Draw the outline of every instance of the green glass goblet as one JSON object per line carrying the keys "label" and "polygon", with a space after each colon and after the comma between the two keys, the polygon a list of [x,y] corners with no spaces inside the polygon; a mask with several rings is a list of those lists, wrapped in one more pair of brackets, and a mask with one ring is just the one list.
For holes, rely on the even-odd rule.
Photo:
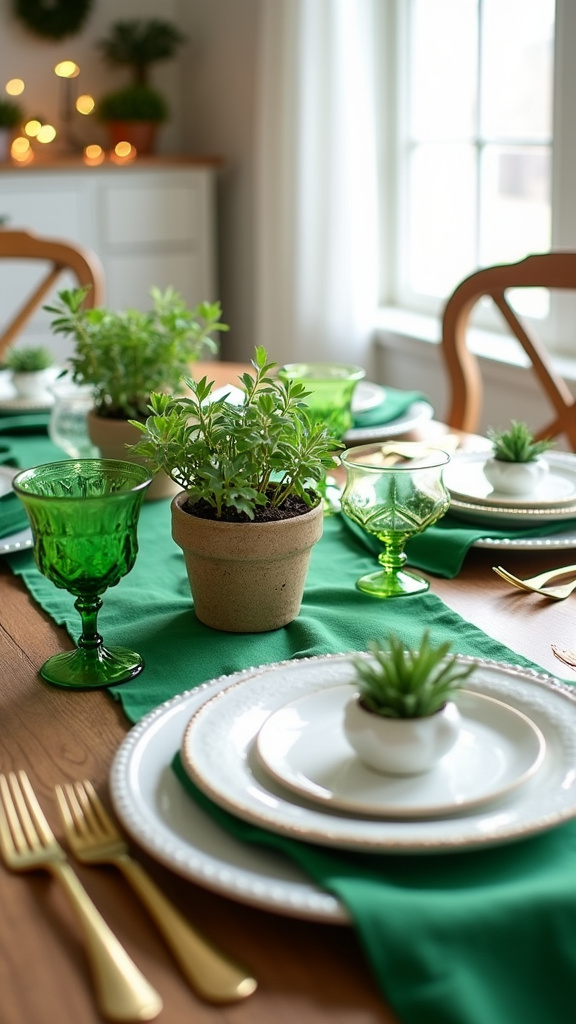
{"label": "green glass goblet", "polygon": [[346,471],[346,482],[341,501],[342,512],[364,530],[383,543],[383,551],[379,554],[380,570],[361,577],[355,585],[362,591],[378,598],[406,596],[424,592],[429,589],[429,582],[420,575],[403,570],[407,557],[403,549],[408,539],[422,532],[443,516],[449,508],[450,498],[443,481],[443,469],[451,459],[447,453],[412,442],[371,444],[348,449],[340,456]]}
{"label": "green glass goblet", "polygon": [[141,505],[151,478],[146,468],[140,465],[116,460],[85,459],[61,461],[34,467],[19,473],[13,480],[14,490],[24,505],[32,529],[35,559],[39,570],[59,588],[65,589],[76,597],[75,607],[81,616],[82,631],[76,650],[55,655],[46,661],[39,673],[47,682],[60,687],[83,689],[99,688],[127,681],[142,672],[143,660],[137,653],[118,647],[106,648],[97,629],[97,616],[102,604],[101,595],[132,569],[137,555],[137,526]]}
{"label": "green glass goblet", "polygon": [[308,412],[313,422],[323,422],[328,428],[332,436],[340,441],[353,424],[352,401],[357,384],[365,377],[365,370],[358,365],[334,363],[294,363],[281,366],[277,375],[286,380],[295,380],[303,384],[309,393],[304,400],[308,408]]}

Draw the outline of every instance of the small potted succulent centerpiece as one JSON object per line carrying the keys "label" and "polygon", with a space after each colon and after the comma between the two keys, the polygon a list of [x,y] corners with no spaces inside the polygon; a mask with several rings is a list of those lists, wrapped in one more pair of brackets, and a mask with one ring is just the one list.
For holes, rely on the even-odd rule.
{"label": "small potted succulent centerpiece", "polygon": [[17,398],[50,403],[51,397],[47,389],[59,371],[54,366],[52,354],[45,346],[30,347],[15,347],[8,350],[5,359],[5,365],[11,373],[11,382],[16,392]]}
{"label": "small potted succulent centerpiece", "polygon": [[533,434],[525,423],[512,420],[510,428],[504,431],[489,429],[487,435],[493,446],[493,456],[487,460],[484,466],[484,474],[495,491],[505,494],[520,496],[536,491],[550,469],[547,462],[541,455],[551,447],[551,442],[547,439],[535,441]]}
{"label": "small potted succulent centerpiece", "polygon": [[393,635],[389,636],[387,648],[375,642],[368,645],[372,658],[359,657],[354,660],[357,677],[357,692],[344,707],[344,732],[349,742],[363,763],[380,772],[396,775],[415,775],[430,770],[451,748],[459,737],[460,715],[455,701],[458,691],[473,672],[474,666],[460,664],[455,655],[448,657],[450,642],[434,647],[426,630],[416,652],[405,651],[400,641]]}
{"label": "small potted succulent centerpiece", "polygon": [[164,469],[183,490],[172,500],[172,536],[184,553],[196,615],[203,624],[228,632],[261,632],[279,629],[298,616],[312,546],[322,537],[323,511],[318,486],[334,463],[334,452],[341,447],[322,423],[311,424],[303,399],[307,393],[302,384],[269,376],[276,364],[268,362],[265,348],[258,347],[252,365],[255,373],[246,372],[239,378],[244,400],[235,405],[224,397],[212,398],[213,384],[205,378],[198,382],[188,379],[189,397],[175,398],[153,393],[146,425],[134,424],[144,435],[131,451],[150,460],[155,468]]}
{"label": "small potted succulent centerpiece", "polygon": [[20,104],[13,100],[8,98],[2,97],[0,100],[0,162],[8,160],[12,141],[17,130],[24,120],[24,111]]}
{"label": "small potted succulent centerpiece", "polygon": [[169,113],[168,105],[162,94],[149,83],[149,68],[153,63],[171,58],[179,45],[186,41],[184,36],[173,24],[157,19],[114,22],[107,37],[99,41],[99,48],[109,64],[130,67],[132,75],[131,83],[102,97],[96,107],[96,116],[108,126],[113,147],[122,140],[131,143],[141,155],[154,152],[158,125],[167,120]]}
{"label": "small potted succulent centerpiece", "polygon": [[[220,322],[221,310],[220,303],[201,303],[189,310],[180,295],[173,289],[151,288],[153,309],[145,312],[132,309],[116,312],[101,308],[83,309],[86,288],[59,292],[59,304],[45,308],[56,316],[51,325],[54,333],[60,333],[73,338],[75,349],[69,360],[71,377],[76,385],[93,387],[94,407],[88,414],[88,430],[92,443],[100,450],[103,457],[134,461],[143,461],[129,452],[127,446],[138,441],[138,432],[130,421],[146,422],[151,392],[161,389],[173,393],[183,388],[182,380],[190,371],[190,366],[205,351],[216,353],[218,344],[209,336],[214,332],[227,330],[228,326]],[[159,473],[148,490],[147,499],[171,496],[178,490],[165,473]]]}

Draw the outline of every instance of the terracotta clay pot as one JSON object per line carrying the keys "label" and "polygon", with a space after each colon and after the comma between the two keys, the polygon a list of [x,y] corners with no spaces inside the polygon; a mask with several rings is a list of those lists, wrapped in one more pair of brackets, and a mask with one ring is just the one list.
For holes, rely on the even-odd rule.
{"label": "terracotta clay pot", "polygon": [[303,515],[292,518],[263,523],[233,523],[199,518],[183,510],[188,495],[182,491],[172,501],[172,537],[183,550],[196,614],[201,622],[213,628],[228,632],[258,633],[278,629],[294,620],[299,614],[312,546],[321,538],[323,526],[323,512],[321,503]]}
{"label": "terracotta clay pot", "polygon": [[108,128],[112,149],[120,142],[128,142],[134,146],[139,156],[149,155],[155,152],[158,127],[158,122],[140,121],[109,121]]}
{"label": "terracotta clay pot", "polygon": [[[109,418],[98,416],[94,411],[90,411],[87,416],[88,433],[91,441],[99,450],[103,458],[117,459],[146,465],[146,460],[130,453],[125,445],[135,443],[141,439],[141,433],[126,420]],[[173,482],[165,472],[160,472],[155,475],[145,496],[145,500],[155,500],[163,498],[171,498],[181,490],[180,486]]]}

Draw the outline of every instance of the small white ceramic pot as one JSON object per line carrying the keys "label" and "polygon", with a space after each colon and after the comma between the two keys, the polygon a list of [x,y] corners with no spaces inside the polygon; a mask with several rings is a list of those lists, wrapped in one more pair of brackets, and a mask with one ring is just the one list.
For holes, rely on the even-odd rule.
{"label": "small white ceramic pot", "polygon": [[52,396],[48,391],[49,386],[53,383],[55,372],[54,367],[43,370],[24,372],[13,372],[12,377],[12,384],[18,397],[31,400],[35,400],[50,403],[52,402]]}
{"label": "small white ceramic pot", "polygon": [[499,493],[520,496],[536,492],[549,471],[548,461],[541,457],[529,462],[511,462],[492,458],[487,460],[484,466],[484,474],[495,491]]}
{"label": "small white ceramic pot", "polygon": [[383,773],[395,775],[415,775],[431,770],[452,747],[457,740],[461,724],[460,714],[455,702],[449,702],[437,713],[428,717],[407,719],[390,718],[379,715],[367,709],[362,705],[359,694],[355,694],[345,706],[343,727],[346,738],[362,762],[369,767]]}

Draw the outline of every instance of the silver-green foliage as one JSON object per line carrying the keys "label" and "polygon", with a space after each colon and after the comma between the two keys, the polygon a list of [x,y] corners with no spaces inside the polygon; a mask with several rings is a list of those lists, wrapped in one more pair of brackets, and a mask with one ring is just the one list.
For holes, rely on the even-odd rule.
{"label": "silver-green foliage", "polygon": [[534,460],[551,446],[551,442],[547,438],[536,442],[533,435],[526,423],[512,420],[510,428],[504,431],[496,430],[492,428],[488,430],[487,435],[493,446],[494,458],[501,461],[526,463]]}
{"label": "silver-green foliage", "polygon": [[381,716],[393,718],[415,718],[432,716],[452,699],[474,670],[474,666],[458,664],[455,655],[447,657],[451,644],[447,642],[435,647],[430,643],[429,631],[425,631],[417,651],[406,651],[400,641],[393,635],[389,635],[387,648],[376,642],[368,644],[375,663],[363,658],[354,659],[358,680],[358,689],[363,705],[371,711]]}
{"label": "silver-green foliage", "polygon": [[289,496],[297,496],[310,506],[318,502],[315,486],[325,477],[326,469],[334,465],[334,452],[342,447],[321,423],[311,424],[303,399],[308,393],[301,383],[269,376],[276,364],[268,361],[266,349],[257,347],[252,365],[255,373],[246,372],[239,378],[244,401],[240,404],[229,403],[224,396],[211,401],[213,382],[185,379],[191,393],[187,398],[176,398],[156,393],[151,396],[151,414],[144,425],[134,422],[145,436],[130,450],[149,459],[154,469],[163,469],[187,492],[192,503],[205,502],[218,518],[226,519],[231,510],[253,519],[257,507],[280,508]]}
{"label": "silver-green foliage", "polygon": [[60,304],[44,307],[56,316],[51,325],[53,332],[70,336],[76,346],[70,360],[72,377],[75,383],[93,386],[95,408],[99,415],[116,418],[147,418],[150,393],[161,389],[171,393],[180,388],[183,376],[189,373],[191,363],[204,351],[217,352],[217,344],[210,336],[211,332],[228,330],[228,326],[220,322],[221,310],[220,303],[202,303],[189,310],[180,295],[172,287],[162,291],[155,287],[150,290],[154,308],[146,312],[131,309],[115,312],[102,308],[83,308],[86,288],[59,292]]}

